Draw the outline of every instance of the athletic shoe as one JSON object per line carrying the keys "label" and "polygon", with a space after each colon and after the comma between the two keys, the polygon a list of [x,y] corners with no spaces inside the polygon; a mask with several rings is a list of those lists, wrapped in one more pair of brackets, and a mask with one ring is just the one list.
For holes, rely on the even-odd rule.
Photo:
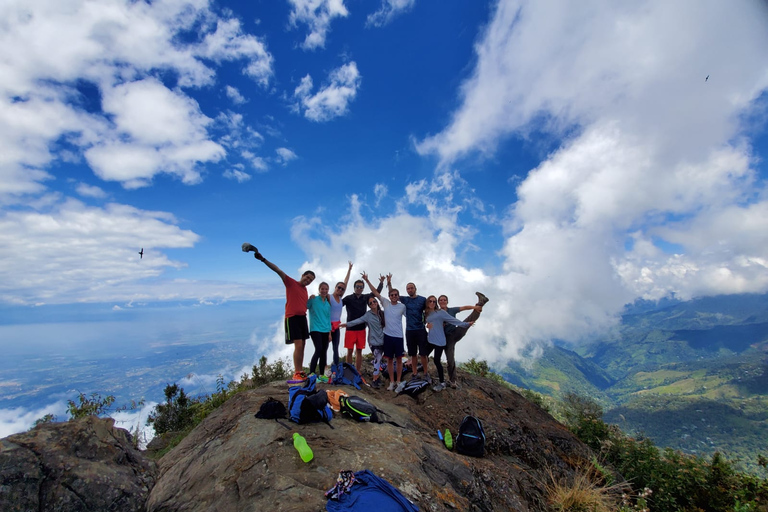
{"label": "athletic shoe", "polygon": [[371,387],[375,389],[380,389],[381,386],[379,380],[373,380],[371,384]]}
{"label": "athletic shoe", "polygon": [[443,382],[444,383],[439,383],[432,388],[434,392],[441,392],[446,386],[447,385]]}
{"label": "athletic shoe", "polygon": [[395,389],[395,383],[391,381],[387,389],[389,391],[394,391]]}
{"label": "athletic shoe", "polygon": [[449,381],[448,384],[452,389],[461,389],[461,386],[459,385],[457,381]]}
{"label": "athletic shoe", "polygon": [[405,387],[407,382],[403,381],[399,383],[395,389],[395,393],[400,393]]}
{"label": "athletic shoe", "polygon": [[489,300],[485,295],[479,292],[474,293],[478,296],[478,305],[482,307],[486,304]]}
{"label": "athletic shoe", "polygon": [[293,375],[292,379],[287,382],[289,383],[301,383],[307,380],[307,377],[304,371],[301,372],[295,372]]}
{"label": "athletic shoe", "polygon": [[329,378],[328,377],[324,375],[321,375],[316,379],[320,382],[324,383],[328,383],[329,382]]}

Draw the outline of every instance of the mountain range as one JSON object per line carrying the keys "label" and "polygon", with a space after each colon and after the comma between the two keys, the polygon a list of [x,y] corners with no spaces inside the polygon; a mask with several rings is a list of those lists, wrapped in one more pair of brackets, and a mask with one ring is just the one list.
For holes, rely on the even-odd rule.
{"label": "mountain range", "polygon": [[627,307],[619,326],[607,336],[572,346],[557,342],[530,348],[527,359],[510,363],[498,372],[510,383],[555,397],[570,393],[591,397],[603,407],[605,421],[617,424],[626,432],[651,438],[658,446],[679,449],[687,453],[707,455],[720,451],[750,471],[761,471],[757,459],[768,452],[768,295],[746,294],[702,298],[684,302],[668,301],[661,303],[639,302]]}

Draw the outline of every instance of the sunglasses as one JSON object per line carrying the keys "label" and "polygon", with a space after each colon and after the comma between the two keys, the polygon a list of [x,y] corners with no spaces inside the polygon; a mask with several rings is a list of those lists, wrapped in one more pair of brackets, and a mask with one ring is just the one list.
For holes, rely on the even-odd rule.
{"label": "sunglasses", "polygon": [[365,286],[361,285],[355,285],[354,288],[359,289],[361,289]]}
{"label": "sunglasses", "polygon": [[434,300],[427,300],[427,303],[436,303],[436,301]]}
{"label": "sunglasses", "polygon": [[345,287],[341,286],[337,286],[336,289],[338,290],[345,291]]}
{"label": "sunglasses", "polygon": [[398,293],[392,293],[388,295],[391,297],[396,296],[400,296],[399,295]]}
{"label": "sunglasses", "polygon": [[371,306],[376,304],[376,302],[369,302],[368,305]]}

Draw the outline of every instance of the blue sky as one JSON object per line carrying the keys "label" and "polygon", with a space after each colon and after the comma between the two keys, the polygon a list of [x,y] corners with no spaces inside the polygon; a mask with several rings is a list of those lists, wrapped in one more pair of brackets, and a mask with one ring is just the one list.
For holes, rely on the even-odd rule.
{"label": "blue sky", "polygon": [[280,298],[284,290],[275,275],[238,248],[247,240],[291,275],[312,267],[323,281],[341,280],[348,261],[373,274],[393,272],[397,287],[414,280],[422,294],[448,293],[454,306],[473,302],[478,288],[492,298],[474,332],[481,343],[465,344],[462,355],[498,360],[515,356],[526,343],[556,338],[575,342],[615,326],[623,305],[634,300],[767,291],[768,282],[768,205],[765,187],[768,8],[761,2],[587,2],[371,0],[265,0],[248,2],[35,0],[3,2],[0,30],[0,292],[0,322],[13,323],[13,307],[43,316],[50,305],[99,304],[115,313],[171,300],[213,307],[226,301]]}

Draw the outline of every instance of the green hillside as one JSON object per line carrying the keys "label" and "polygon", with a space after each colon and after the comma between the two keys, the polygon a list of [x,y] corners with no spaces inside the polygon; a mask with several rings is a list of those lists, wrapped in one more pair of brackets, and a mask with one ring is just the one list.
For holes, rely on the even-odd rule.
{"label": "green hillside", "polygon": [[768,455],[768,295],[740,295],[708,298],[651,309],[647,304],[622,318],[622,324],[612,336],[579,346],[573,351],[554,346],[546,347],[540,358],[511,363],[500,372],[510,383],[554,396],[572,392],[591,397],[603,405],[606,420],[619,425],[627,432],[649,437],[659,446],[675,448],[694,454],[709,454],[720,451],[740,460],[745,468],[758,472],[757,456]]}

